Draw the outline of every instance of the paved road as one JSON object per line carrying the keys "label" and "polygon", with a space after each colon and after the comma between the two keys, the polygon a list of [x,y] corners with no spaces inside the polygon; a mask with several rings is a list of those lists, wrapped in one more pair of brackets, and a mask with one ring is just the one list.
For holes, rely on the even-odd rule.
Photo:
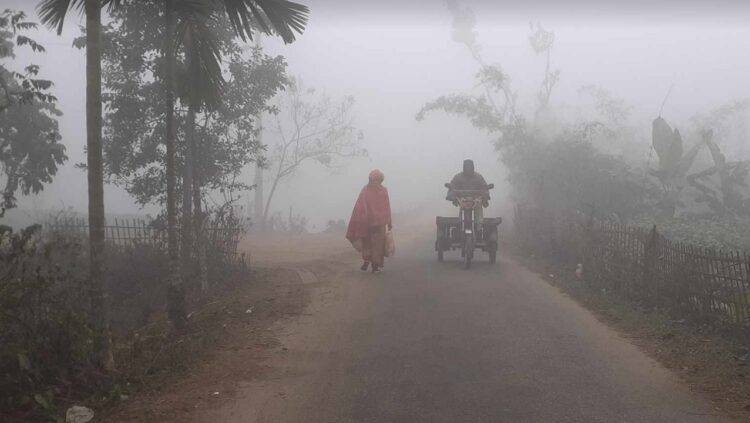
{"label": "paved road", "polygon": [[246,422],[447,422],[707,422],[726,421],[714,415],[706,402],[690,393],[681,382],[568,298],[507,257],[502,257],[497,265],[480,262],[470,271],[461,270],[458,258],[438,264],[427,242],[420,249],[402,248],[383,274],[371,275],[348,269],[327,283],[320,282],[311,313],[287,329],[283,340],[288,350],[267,364],[273,369],[267,380],[249,383],[238,401],[210,414],[213,421]]}

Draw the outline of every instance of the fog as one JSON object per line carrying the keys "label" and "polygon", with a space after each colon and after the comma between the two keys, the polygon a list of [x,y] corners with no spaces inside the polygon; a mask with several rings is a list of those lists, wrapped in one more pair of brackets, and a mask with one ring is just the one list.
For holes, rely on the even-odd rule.
{"label": "fog", "polygon": [[[166,0],[160,1],[0,0],[0,421],[184,421],[237,422],[420,421],[716,421],[750,415],[750,343],[750,0]],[[65,15],[62,33],[29,22],[58,22]]]}
{"label": "fog", "polygon": [[[312,9],[309,27],[291,46],[269,38],[263,41],[267,53],[284,55],[288,63],[288,74],[302,78],[306,85],[336,97],[351,95],[356,99],[354,114],[369,156],[352,160],[333,173],[312,162],[306,164],[280,186],[272,208],[285,213],[290,206],[310,219],[309,231],[321,230],[329,219],[347,219],[354,200],[372,167],[384,171],[394,210],[397,214],[419,213],[427,215],[455,213],[445,200],[443,184],[461,169],[462,159],[472,158],[487,181],[497,184],[489,214],[507,216],[512,208],[505,171],[492,144],[493,136],[475,128],[464,118],[434,113],[420,123],[414,117],[425,103],[447,93],[479,93],[475,78],[478,68],[465,47],[451,39],[451,16],[443,1],[379,2],[377,8],[366,2],[311,1],[305,2]],[[565,2],[569,7],[554,6],[560,2],[527,2],[524,8],[511,5],[518,2],[465,1],[477,17],[477,35],[486,62],[500,64],[511,78],[521,112],[533,114],[538,87],[543,77],[544,60],[528,47],[529,22],[540,22],[556,35],[551,61],[561,74],[549,105],[559,115],[573,118],[591,113],[589,102],[579,94],[582,86],[595,85],[624,100],[632,109],[631,121],[643,133],[642,161],[648,160],[650,127],[668,91],[673,88],[662,114],[673,126],[688,127],[689,118],[735,99],[750,97],[750,27],[742,19],[749,7],[738,2],[666,1],[655,7],[648,2]],[[48,48],[45,55],[32,55],[20,48],[17,55],[18,63],[39,63],[43,76],[53,80],[63,115],[59,123],[70,160],[41,194],[20,199],[18,209],[9,212],[8,217],[33,216],[35,211],[70,207],[83,212],[86,208],[86,176],[73,165],[85,161],[85,67],[83,52],[71,47],[72,39],[80,33],[75,25],[68,25],[60,38],[43,28],[33,35]],[[108,214],[157,214],[158,206],[139,207],[122,189],[108,185],[105,200]],[[23,9],[36,21],[31,1],[4,0],[1,8]],[[242,178],[252,184],[254,172],[250,168]],[[273,133],[266,133],[263,140],[273,141]]]}

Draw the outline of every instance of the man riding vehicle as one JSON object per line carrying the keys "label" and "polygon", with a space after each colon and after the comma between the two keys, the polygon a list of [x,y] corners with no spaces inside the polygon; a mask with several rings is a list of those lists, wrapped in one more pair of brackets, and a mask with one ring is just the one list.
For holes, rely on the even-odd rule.
{"label": "man riding vehicle", "polygon": [[449,190],[447,194],[446,200],[451,201],[454,205],[458,206],[458,200],[455,191],[482,191],[482,202],[476,206],[474,213],[476,222],[481,223],[483,219],[483,208],[489,205],[490,196],[489,192],[488,185],[482,175],[475,171],[473,160],[468,159],[463,161],[463,171],[455,175],[451,181]]}

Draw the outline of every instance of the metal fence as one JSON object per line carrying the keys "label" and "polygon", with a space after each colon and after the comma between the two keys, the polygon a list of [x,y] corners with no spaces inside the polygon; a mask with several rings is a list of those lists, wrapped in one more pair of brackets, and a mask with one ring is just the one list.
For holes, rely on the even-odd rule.
{"label": "metal fence", "polygon": [[[115,218],[105,224],[105,241],[110,247],[119,248],[127,248],[147,246],[163,252],[167,252],[167,229],[156,222],[139,219],[119,219]],[[204,230],[209,254],[222,256],[226,261],[233,262],[239,260],[238,245],[244,231],[242,227],[229,225],[217,222],[209,222]],[[52,234],[70,237],[78,237],[84,239],[88,236],[88,224],[85,219],[76,217],[68,217],[55,219],[43,225],[43,230],[47,235]],[[180,244],[180,229],[178,226],[177,237],[178,246]]]}
{"label": "metal fence", "polygon": [[713,249],[672,241],[660,234],[655,226],[651,229],[592,221],[574,221],[562,222],[535,210],[525,210],[518,208],[515,214],[515,239],[519,247],[526,252],[581,265],[584,279],[591,285],[617,294],[646,306],[667,309],[682,315],[714,319],[737,325],[750,326],[750,257],[747,253],[717,251]]}

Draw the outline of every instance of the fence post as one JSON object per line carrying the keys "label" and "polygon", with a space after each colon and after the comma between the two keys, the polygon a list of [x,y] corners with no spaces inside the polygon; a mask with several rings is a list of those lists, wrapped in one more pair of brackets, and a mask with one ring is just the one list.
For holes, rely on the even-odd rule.
{"label": "fence post", "polygon": [[591,284],[596,278],[594,270],[594,227],[595,223],[594,214],[594,206],[592,203],[590,214],[583,228],[583,257],[581,261],[583,266],[582,273],[582,279]]}
{"label": "fence post", "polygon": [[[655,277],[655,272],[656,262],[658,258],[658,238],[659,236],[655,225],[654,224],[649,234],[644,249],[643,271],[642,278],[642,285],[646,294],[653,289],[654,305],[658,308],[659,306],[659,287],[658,278]],[[648,300],[648,298],[643,299]]]}
{"label": "fence post", "polygon": [[595,215],[596,211],[596,203],[585,204],[592,207],[583,229],[583,258],[580,263],[583,264],[583,273],[582,278],[590,284],[596,281],[596,273],[594,270],[594,227],[596,223]]}
{"label": "fence post", "polygon": [[514,239],[519,246],[521,251],[525,252],[526,248],[525,235],[521,226],[522,225],[520,215],[519,205],[517,203],[514,207],[513,232]]}

